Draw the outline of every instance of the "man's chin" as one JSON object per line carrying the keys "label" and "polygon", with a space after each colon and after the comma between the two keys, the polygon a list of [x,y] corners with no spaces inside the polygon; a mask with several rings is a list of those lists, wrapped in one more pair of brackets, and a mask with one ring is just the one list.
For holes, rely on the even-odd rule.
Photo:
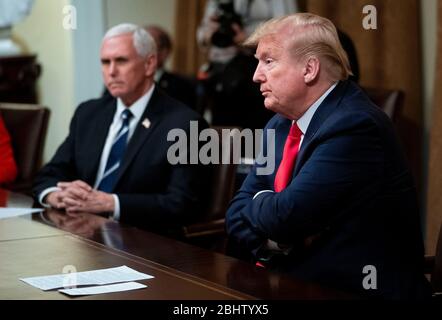
{"label": "man's chin", "polygon": [[108,89],[109,93],[114,97],[117,98],[119,97],[124,93],[120,90],[113,89]]}
{"label": "man's chin", "polygon": [[264,103],[265,108],[271,111],[276,112],[274,108],[274,104],[268,103]]}

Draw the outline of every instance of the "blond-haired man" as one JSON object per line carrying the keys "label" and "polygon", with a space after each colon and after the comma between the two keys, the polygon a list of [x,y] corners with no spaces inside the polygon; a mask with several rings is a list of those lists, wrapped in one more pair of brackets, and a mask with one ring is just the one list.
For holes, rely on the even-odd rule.
{"label": "blond-haired man", "polygon": [[276,171],[269,175],[258,175],[256,164],[231,204],[226,217],[227,231],[234,242],[246,249],[265,266],[290,273],[299,278],[363,295],[395,299],[427,297],[429,293],[428,284],[423,275],[423,249],[415,191],[410,173],[388,117],[372,103],[357,85],[347,79],[351,72],[347,57],[339,42],[335,27],[329,20],[312,14],[301,13],[269,21],[256,30],[247,41],[247,45],[257,45],[256,56],[259,62],[253,79],[260,84],[262,93],[265,98],[265,107],[277,113],[268,123],[265,130],[276,130],[275,150],[262,150],[268,156],[275,152]]}

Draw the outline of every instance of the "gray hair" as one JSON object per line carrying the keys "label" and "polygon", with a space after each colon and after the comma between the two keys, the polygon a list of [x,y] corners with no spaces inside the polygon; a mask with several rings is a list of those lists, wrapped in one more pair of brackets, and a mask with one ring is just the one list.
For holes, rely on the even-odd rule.
{"label": "gray hair", "polygon": [[107,31],[104,37],[103,36],[103,41],[110,38],[126,34],[133,34],[133,43],[134,47],[139,55],[144,58],[151,54],[157,54],[157,48],[154,40],[152,36],[144,29],[134,24],[127,23],[123,23],[113,27]]}

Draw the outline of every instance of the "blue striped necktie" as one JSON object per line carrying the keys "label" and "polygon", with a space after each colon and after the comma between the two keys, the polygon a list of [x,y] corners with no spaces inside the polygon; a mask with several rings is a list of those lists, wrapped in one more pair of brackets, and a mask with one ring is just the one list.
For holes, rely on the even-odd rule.
{"label": "blue striped necktie", "polygon": [[109,154],[104,173],[99,185],[97,189],[108,193],[112,191],[114,187],[120,165],[123,158],[127,143],[129,132],[129,125],[130,121],[133,116],[130,110],[127,109],[122,112],[121,116],[122,120],[122,125],[117,134]]}

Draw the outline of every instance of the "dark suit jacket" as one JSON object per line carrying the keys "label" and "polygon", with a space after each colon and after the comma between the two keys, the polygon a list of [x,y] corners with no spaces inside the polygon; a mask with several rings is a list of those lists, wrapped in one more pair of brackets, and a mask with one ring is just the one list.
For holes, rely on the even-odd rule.
{"label": "dark suit jacket", "polygon": [[[190,121],[198,121],[200,130],[206,128],[207,124],[198,114],[179,102],[163,94],[156,88],[151,99],[128,145],[113,192],[119,196],[121,215],[121,221],[163,233],[172,232],[175,226],[195,220],[202,209],[203,190],[209,189],[202,183],[208,182],[207,174],[201,171],[206,168],[196,165],[170,165],[167,159],[168,147],[174,143],[167,141],[168,131],[179,127],[189,133]],[[80,179],[93,186],[95,181],[103,147],[116,110],[116,99],[106,97],[82,103],[77,109],[71,123],[69,135],[57,151],[54,157],[40,172],[35,182],[34,191],[37,196],[45,189],[54,186],[60,181],[71,181]],[[146,129],[141,123],[147,117],[151,123],[150,128]],[[201,174],[206,177],[201,180]]]}
{"label": "dark suit jacket", "polygon": [[[411,298],[429,296],[428,284],[423,275],[423,247],[415,188],[390,120],[379,108],[373,105],[357,85],[352,82],[346,81],[339,83],[317,110],[306,132],[296,162],[292,180],[286,189],[279,193],[263,193],[253,200],[253,196],[259,191],[273,188],[276,171],[281,161],[284,145],[292,121],[277,115],[270,121],[265,129],[276,129],[276,166],[273,175],[257,176],[255,167],[246,179],[227,212],[226,225],[230,237],[259,257],[263,251],[263,245],[267,238],[294,247],[288,256],[279,256],[272,261],[275,268],[292,274],[300,278],[364,295],[382,296],[388,298]],[[365,266],[374,266],[377,271],[377,290],[364,290],[363,285]]]}
{"label": "dark suit jacket", "polygon": [[164,71],[162,75],[157,84],[165,93],[183,103],[193,109],[196,109],[197,98],[196,97],[196,84],[192,80],[180,75],[166,71]]}

